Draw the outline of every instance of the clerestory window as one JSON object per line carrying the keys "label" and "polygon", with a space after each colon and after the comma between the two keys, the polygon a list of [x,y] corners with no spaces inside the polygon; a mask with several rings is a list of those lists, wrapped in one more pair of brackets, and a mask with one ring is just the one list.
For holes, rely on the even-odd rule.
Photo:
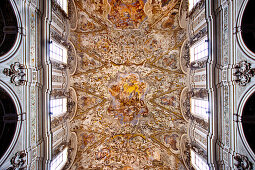
{"label": "clerestory window", "polygon": [[206,36],[199,41],[190,47],[190,62],[191,62],[202,59],[202,58],[207,57],[208,57],[208,45],[207,36]]}
{"label": "clerestory window", "polygon": [[197,170],[209,170],[209,167],[207,163],[206,164],[206,159],[205,161],[202,157],[192,150],[190,150],[191,156],[191,163],[193,167]]}
{"label": "clerestory window", "polygon": [[50,59],[55,60],[59,62],[61,62],[65,64],[67,64],[67,48],[66,48],[63,46],[53,41],[52,42],[51,44],[50,42]]}
{"label": "clerestory window", "polygon": [[52,161],[50,167],[51,170],[62,170],[62,169],[65,165],[67,161],[68,152],[68,148],[66,147],[63,151],[58,154]]}
{"label": "clerestory window", "polygon": [[52,116],[53,117],[57,117],[62,115],[66,113],[67,111],[67,98],[65,97],[66,98],[52,99],[50,101],[50,112]]}
{"label": "clerestory window", "polygon": [[194,7],[200,0],[189,0],[189,11],[191,11]]}
{"label": "clerestory window", "polygon": [[191,114],[193,114],[193,115],[202,119],[206,121],[208,121],[208,117],[209,105],[208,100],[198,99],[191,98]]}
{"label": "clerestory window", "polygon": [[57,4],[59,4],[62,9],[66,12],[67,15],[68,11],[68,0],[55,0]]}

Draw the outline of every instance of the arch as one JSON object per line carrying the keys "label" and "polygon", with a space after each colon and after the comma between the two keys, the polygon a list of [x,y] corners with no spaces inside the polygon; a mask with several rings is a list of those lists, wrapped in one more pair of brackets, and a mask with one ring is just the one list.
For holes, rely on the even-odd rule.
{"label": "arch", "polygon": [[188,96],[189,91],[188,87],[185,87],[182,91],[180,97],[181,95],[180,100],[180,107],[182,115],[185,121],[189,122],[190,116],[190,99],[189,94]]}
{"label": "arch", "polygon": [[[4,129],[1,129],[0,134],[2,131],[4,135],[5,133],[5,138],[7,135],[12,137],[8,138],[10,139],[4,139],[6,143],[3,150],[1,150],[0,157],[0,165],[4,162],[9,155],[13,149],[18,139],[20,132],[22,121],[21,115],[22,116],[21,106],[17,96],[16,95],[9,86],[4,83],[4,82],[0,80],[0,94],[1,92],[0,99],[0,109],[5,110],[3,111],[7,114],[3,115],[0,115],[0,119],[1,118],[3,122],[5,118],[7,122],[7,123],[11,121],[12,122],[16,122],[11,125],[15,124],[15,128],[10,128],[10,126],[5,126],[9,128],[7,129],[3,126],[0,127]],[[4,105],[7,101],[9,107],[6,107],[6,105]],[[1,139],[1,143],[2,145],[2,141]]]}
{"label": "arch", "polygon": [[183,73],[188,74],[189,70],[190,60],[190,54],[189,47],[190,49],[189,43],[187,38],[186,41],[185,39],[181,47],[180,54],[180,67]]}
{"label": "arch", "polygon": [[16,52],[19,47],[21,40],[21,21],[19,13],[14,0],[3,0],[3,2],[1,2],[0,11],[0,62],[2,62],[10,58]]}
{"label": "arch", "polygon": [[70,96],[70,100],[71,98],[74,102],[74,107],[72,109],[71,113],[72,113],[70,117],[70,120],[71,122],[74,118],[76,114],[78,105],[77,95],[75,89],[71,87],[69,88]]}
{"label": "arch", "polygon": [[[254,103],[255,102],[255,85],[254,85],[247,91],[240,102],[238,109],[238,116],[239,118],[237,122],[238,124],[238,130],[242,141],[246,149],[250,155],[254,160],[255,156],[255,147],[254,143],[252,143],[253,145],[252,146],[250,145],[253,139],[247,136],[248,134],[247,128],[249,128],[250,127],[244,124],[247,124],[242,122],[252,119],[246,116],[250,114],[245,113],[243,113],[248,111],[246,110],[250,108],[248,107],[247,109],[247,107],[250,103]],[[251,100],[254,101],[254,102],[251,102]],[[241,119],[245,118],[244,119],[244,120]],[[254,123],[255,125],[255,120]],[[247,123],[249,123],[248,121]]]}
{"label": "arch", "polygon": [[250,16],[254,16],[255,12],[252,8],[253,7],[255,7],[255,2],[251,0],[244,0],[244,1],[241,7],[238,15],[236,29],[237,27],[237,40],[241,48],[250,58],[255,59],[255,48],[253,44],[252,43],[255,39],[255,21],[254,17],[248,17]]}
{"label": "arch", "polygon": [[72,41],[70,39],[68,42],[69,46],[68,53],[68,65],[70,66],[69,70],[69,74],[72,75],[74,75],[77,69],[77,59],[78,61],[77,57],[77,53],[74,45]]}

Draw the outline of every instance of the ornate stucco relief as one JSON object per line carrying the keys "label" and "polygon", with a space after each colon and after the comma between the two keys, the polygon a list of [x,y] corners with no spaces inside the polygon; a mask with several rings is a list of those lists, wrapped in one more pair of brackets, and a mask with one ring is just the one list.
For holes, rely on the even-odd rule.
{"label": "ornate stucco relief", "polygon": [[[175,167],[183,170],[190,163],[185,163],[189,158],[184,154],[188,148],[187,139],[181,140],[183,135],[187,134],[187,124],[182,115],[180,103],[180,96],[183,89],[188,86],[188,77],[182,70],[180,65],[184,63],[185,57],[181,58],[181,47],[187,38],[186,30],[179,25],[179,9],[181,1],[177,0],[171,1],[122,1],[73,1],[77,9],[78,20],[76,29],[70,33],[69,39],[74,45],[77,57],[77,68],[75,73],[71,76],[70,85],[75,91],[77,95],[77,111],[71,122],[71,131],[77,135],[77,154],[72,167],[81,169],[92,168],[120,168],[127,169],[166,168]],[[182,17],[188,12],[181,11]],[[74,21],[70,20],[71,25],[75,25]],[[184,19],[181,24],[185,25]]]}

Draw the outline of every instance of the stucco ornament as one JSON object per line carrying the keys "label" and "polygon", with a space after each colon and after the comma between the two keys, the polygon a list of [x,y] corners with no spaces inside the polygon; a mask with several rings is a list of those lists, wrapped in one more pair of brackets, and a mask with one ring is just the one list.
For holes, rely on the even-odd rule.
{"label": "stucco ornament", "polygon": [[234,68],[235,69],[234,72],[234,77],[235,83],[236,81],[239,85],[243,86],[245,86],[252,80],[250,79],[254,76],[255,72],[255,69],[253,68],[251,68],[251,64],[246,61],[241,61],[235,65]]}
{"label": "stucco ornament", "polygon": [[26,75],[25,70],[26,69],[24,65],[19,63],[20,62],[15,62],[15,63],[10,65],[10,68],[6,68],[3,70],[3,74],[10,77],[10,79],[11,83],[15,84],[17,86],[24,85],[26,81],[25,78]]}
{"label": "stucco ornament", "polygon": [[[81,169],[160,169],[164,168],[185,169],[185,160],[181,155],[185,153],[186,147],[181,151],[181,136],[187,133],[188,123],[185,121],[181,111],[180,98],[182,90],[188,86],[189,81],[186,73],[182,71],[180,58],[182,45],[187,38],[186,29],[180,27],[178,20],[181,0],[167,1],[155,0],[120,0],[96,1],[75,1],[80,19],[77,24],[77,30],[71,31],[69,39],[74,45],[77,57],[77,70],[70,78],[70,85],[75,91],[77,95],[77,109],[69,129],[77,135],[77,153],[72,168]],[[89,8],[89,3],[99,7],[108,14],[104,17],[93,8]],[[110,6],[110,10],[103,10]]]}

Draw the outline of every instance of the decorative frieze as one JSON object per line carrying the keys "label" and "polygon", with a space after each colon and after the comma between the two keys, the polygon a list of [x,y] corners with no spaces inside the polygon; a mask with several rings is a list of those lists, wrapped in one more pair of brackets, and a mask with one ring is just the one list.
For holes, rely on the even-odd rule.
{"label": "decorative frieze", "polygon": [[190,39],[190,46],[191,46],[201,39],[202,38],[207,35],[207,27],[205,27],[202,29]]}
{"label": "decorative frieze", "polygon": [[199,11],[205,7],[205,0],[201,0],[197,3],[196,4],[189,13],[189,15],[190,17],[198,11]]}
{"label": "decorative frieze", "polygon": [[204,98],[208,98],[208,93],[207,89],[203,88],[198,88],[200,89],[192,89],[192,91],[190,91],[191,95],[191,97],[199,98],[204,99]]}
{"label": "decorative frieze", "polygon": [[52,89],[51,96],[55,98],[61,97],[65,97],[63,96],[69,97],[69,93],[64,90],[66,89],[60,89],[62,90],[58,89],[59,90],[54,89],[53,91]]}
{"label": "decorative frieze", "polygon": [[19,63],[20,62],[15,62],[15,63],[10,65],[10,68],[6,68],[3,70],[3,74],[10,77],[10,79],[11,83],[15,84],[17,86],[24,85],[26,81],[25,78],[26,75],[25,70],[26,69],[24,65]]}
{"label": "decorative frieze", "polygon": [[190,68],[193,70],[198,69],[205,68],[207,63],[207,58],[203,60],[197,60],[190,63]]}
{"label": "decorative frieze", "polygon": [[222,36],[222,40],[223,54],[222,52],[223,56],[223,65],[228,65],[229,63],[229,36],[230,38],[229,33],[229,18],[228,20],[229,13],[229,9],[227,5],[225,8],[224,6],[223,13],[223,30],[219,30],[223,32]]}
{"label": "decorative frieze", "polygon": [[204,120],[196,117],[192,115],[191,116],[191,120],[197,125],[202,128],[206,130],[208,130],[209,125],[207,124],[209,123]]}
{"label": "decorative frieze", "polygon": [[192,24],[192,28],[194,32],[199,31],[197,30],[201,29],[201,27],[205,26],[206,22],[205,17],[205,10],[203,10],[193,19]]}
{"label": "decorative frieze", "polygon": [[195,75],[193,79],[195,83],[196,82],[205,82],[206,80],[206,75],[204,74],[200,75]]}
{"label": "decorative frieze", "polygon": [[230,145],[230,119],[229,108],[230,110],[229,102],[230,98],[229,100],[229,86],[224,86],[223,89],[223,115],[224,125],[223,134],[224,132],[223,139],[221,140],[225,141],[225,145],[229,147]]}
{"label": "decorative frieze", "polygon": [[68,50],[70,47],[70,46],[67,42],[63,37],[64,36],[62,36],[58,33],[55,31],[51,30],[50,34],[50,38],[53,39],[55,39],[53,40],[67,48]]}
{"label": "decorative frieze", "polygon": [[199,155],[205,159],[207,159],[207,155],[206,151],[195,144],[193,143],[191,143],[191,149],[197,153]]}
{"label": "decorative frieze", "polygon": [[54,61],[50,61],[52,62],[52,68],[54,68],[60,70],[65,70],[67,67],[67,65],[63,63],[59,63]]}
{"label": "decorative frieze", "polygon": [[245,86],[250,82],[252,77],[254,76],[255,72],[255,68],[251,68],[251,64],[246,61],[241,61],[234,66],[234,71],[233,75],[234,77],[234,81],[240,85],[241,86]]}
{"label": "decorative frieze", "polygon": [[53,12],[60,16],[64,18],[62,19],[68,19],[68,15],[67,14],[56,1],[57,0],[53,0],[51,1],[52,3],[52,11],[55,11]]}
{"label": "decorative frieze", "polygon": [[53,157],[55,157],[65,149],[66,146],[67,148],[68,144],[67,142],[63,142],[57,146],[54,150],[53,153]]}

